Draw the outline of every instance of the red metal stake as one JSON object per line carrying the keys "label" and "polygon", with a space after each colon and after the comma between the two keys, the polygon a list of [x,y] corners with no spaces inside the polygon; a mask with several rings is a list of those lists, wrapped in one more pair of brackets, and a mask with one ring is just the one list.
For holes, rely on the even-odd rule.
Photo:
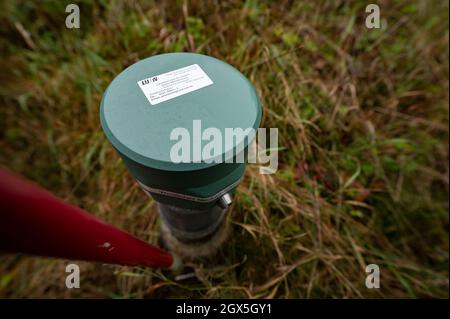
{"label": "red metal stake", "polygon": [[163,267],[167,268],[173,265],[174,259],[171,254],[134,237],[98,219],[81,209],[68,204],[50,193],[4,169],[0,167],[0,250],[46,256],[106,263],[136,266]]}

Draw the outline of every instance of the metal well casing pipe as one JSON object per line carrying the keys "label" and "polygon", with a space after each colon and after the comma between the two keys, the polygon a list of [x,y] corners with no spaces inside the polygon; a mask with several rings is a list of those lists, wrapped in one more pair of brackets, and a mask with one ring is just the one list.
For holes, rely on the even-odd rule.
{"label": "metal well casing pipe", "polygon": [[164,204],[159,204],[158,206],[161,219],[175,237],[182,241],[191,242],[202,240],[210,236],[216,231],[223,221],[226,210],[216,205],[211,208],[203,210],[188,209]]}
{"label": "metal well casing pipe", "polygon": [[[171,152],[175,142],[171,138],[175,129],[189,131],[196,120],[205,128],[215,128],[223,137],[227,128],[257,130],[261,117],[261,109],[255,89],[247,79],[236,69],[223,61],[204,55],[189,53],[172,53],[158,55],[142,60],[128,67],[113,80],[102,97],[100,112],[101,125],[107,137],[123,160],[126,166],[142,188],[158,203],[163,241],[170,249],[190,257],[205,255],[217,248],[226,236],[226,211],[231,202],[231,195],[244,175],[245,163],[227,160],[236,159],[238,151],[246,150],[252,141],[250,136],[231,146],[223,146],[215,157],[221,161],[174,161]],[[188,154],[195,154],[195,134],[193,134]],[[201,146],[206,143],[202,137]]]}

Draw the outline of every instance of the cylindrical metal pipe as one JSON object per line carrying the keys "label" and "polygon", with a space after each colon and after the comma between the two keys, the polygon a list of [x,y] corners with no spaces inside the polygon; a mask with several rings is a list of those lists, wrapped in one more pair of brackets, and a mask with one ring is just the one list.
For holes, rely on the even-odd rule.
{"label": "cylindrical metal pipe", "polygon": [[224,218],[225,210],[217,205],[213,206],[212,208],[201,210],[182,208],[164,204],[159,204],[159,211],[162,222],[163,222],[175,237],[182,241],[191,242],[203,240],[212,235],[222,223]]}
{"label": "cylindrical metal pipe", "polygon": [[211,253],[224,241],[226,233],[225,213],[231,202],[231,195],[244,175],[246,151],[253,140],[261,119],[261,108],[255,89],[245,76],[229,64],[209,56],[191,53],[169,53],[154,56],[137,62],[116,76],[103,95],[100,108],[101,125],[107,137],[123,160],[129,171],[146,193],[152,196],[158,204],[161,221],[162,239],[169,249],[185,257],[196,257]]}

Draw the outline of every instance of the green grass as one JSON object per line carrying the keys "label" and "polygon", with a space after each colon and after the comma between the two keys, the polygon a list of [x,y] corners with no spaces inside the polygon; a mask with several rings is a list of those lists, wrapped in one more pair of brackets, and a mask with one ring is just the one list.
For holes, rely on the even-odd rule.
{"label": "green grass", "polygon": [[[81,289],[65,289],[65,271],[67,261],[25,256],[0,256],[0,297],[101,297],[124,298],[151,297],[248,297],[261,298],[448,297],[449,240],[448,233],[449,165],[448,3],[444,1],[392,1],[380,3],[381,17],[387,21],[387,29],[370,31],[364,27],[365,4],[358,1],[249,1],[245,2],[155,1],[79,1],[81,12],[81,30],[71,30],[64,28],[66,1],[4,1],[0,6],[0,163],[36,182],[68,201],[145,240],[157,243],[159,228],[155,205],[135,184],[101,131],[98,111],[101,95],[109,83],[121,70],[140,59],[164,52],[189,51],[207,54],[224,60],[241,70],[256,86],[263,106],[262,127],[278,127],[281,151],[279,171],[274,175],[259,175],[257,166],[249,166],[244,180],[238,189],[230,217],[233,231],[229,240],[215,256],[189,264],[184,272],[193,274],[188,279],[177,280],[176,274],[167,271],[103,265],[81,262]],[[365,264],[377,263],[381,269],[381,289],[365,288]]]}

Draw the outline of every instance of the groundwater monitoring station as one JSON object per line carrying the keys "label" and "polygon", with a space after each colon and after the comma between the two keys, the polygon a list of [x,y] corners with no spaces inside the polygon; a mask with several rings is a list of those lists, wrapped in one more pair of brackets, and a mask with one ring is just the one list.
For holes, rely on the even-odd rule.
{"label": "groundwater monitoring station", "polygon": [[[225,240],[227,231],[226,213],[233,200],[233,192],[243,176],[245,169],[245,154],[255,135],[245,133],[250,129],[257,130],[261,117],[261,107],[255,90],[247,78],[229,64],[208,56],[190,53],[170,53],[155,56],[142,60],[132,65],[119,74],[108,87],[102,99],[100,114],[102,127],[108,139],[120,155],[129,171],[144,191],[154,198],[158,205],[161,224],[162,243],[171,251],[181,257],[193,258],[210,254]],[[239,136],[232,134],[237,132],[245,132]]]}

